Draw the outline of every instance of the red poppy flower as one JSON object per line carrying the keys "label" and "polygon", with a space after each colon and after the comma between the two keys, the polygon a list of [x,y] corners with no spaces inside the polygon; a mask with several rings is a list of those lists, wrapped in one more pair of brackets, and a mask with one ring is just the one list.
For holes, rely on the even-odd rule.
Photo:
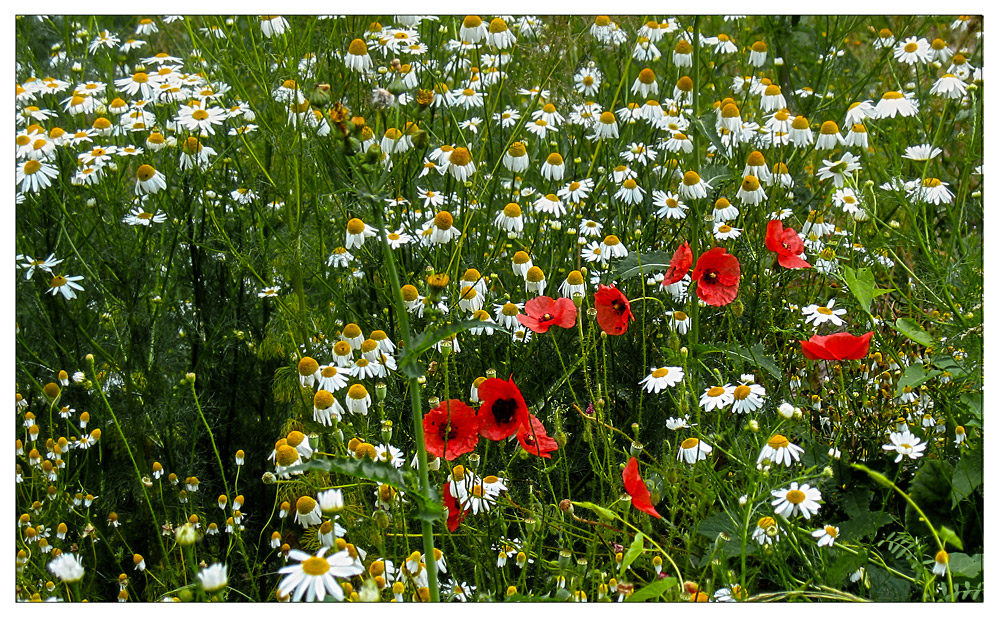
{"label": "red poppy flower", "polygon": [[479,431],[480,435],[490,440],[499,441],[507,438],[514,434],[520,426],[528,423],[529,414],[527,406],[522,395],[512,379],[505,381],[501,379],[489,378],[482,382],[478,388],[478,396],[482,403],[479,409],[478,415],[481,425]]}
{"label": "red poppy flower", "polygon": [[459,507],[457,499],[451,495],[449,488],[450,482],[446,481],[443,488],[444,503],[448,511],[447,526],[450,532],[454,532],[465,518],[468,510],[464,510]]}
{"label": "red poppy flower", "polygon": [[629,321],[634,320],[628,300],[622,292],[613,286],[606,286],[602,284],[595,294],[595,303],[597,311],[597,321],[602,330],[611,335],[623,335],[627,330]]}
{"label": "red poppy flower", "polygon": [[778,254],[778,263],[785,268],[794,269],[809,268],[811,264],[799,257],[804,251],[804,243],[795,230],[791,228],[784,228],[781,220],[771,220],[768,225],[765,239],[766,247],[771,251]]}
{"label": "red poppy flower", "polygon": [[693,262],[693,255],[688,242],[686,242],[678,248],[671,259],[670,265],[665,274],[662,285],[665,286],[679,282],[689,271]]}
{"label": "red poppy flower", "polygon": [[820,359],[829,360],[855,360],[864,358],[869,353],[870,341],[873,331],[860,336],[855,336],[845,332],[824,336],[814,335],[807,341],[800,340],[803,353],[807,359],[816,360]]}
{"label": "red poppy flower", "polygon": [[732,302],[737,296],[741,271],[738,259],[721,247],[716,247],[700,256],[692,274],[692,280],[697,283],[697,295],[701,300],[710,305],[718,307],[724,306]]}
{"label": "red poppy flower", "polygon": [[572,300],[568,298],[553,299],[546,296],[540,296],[528,301],[525,306],[525,314],[519,314],[515,317],[524,326],[536,333],[547,333],[549,326],[558,326],[564,328],[571,328],[576,324],[577,309]]}
{"label": "red poppy flower", "polygon": [[545,458],[550,458],[550,453],[558,450],[558,445],[555,440],[549,437],[541,421],[537,419],[534,415],[530,415],[529,425],[522,425],[517,432],[517,438],[522,446],[528,453]]}
{"label": "red poppy flower", "polygon": [[479,439],[480,420],[475,411],[460,400],[450,399],[428,412],[423,419],[426,450],[433,455],[450,461],[459,456],[473,451]]}
{"label": "red poppy flower", "polygon": [[632,505],[639,510],[658,518],[663,518],[652,505],[650,492],[638,472],[638,463],[635,457],[632,457],[623,472],[623,479],[626,491],[632,498]]}

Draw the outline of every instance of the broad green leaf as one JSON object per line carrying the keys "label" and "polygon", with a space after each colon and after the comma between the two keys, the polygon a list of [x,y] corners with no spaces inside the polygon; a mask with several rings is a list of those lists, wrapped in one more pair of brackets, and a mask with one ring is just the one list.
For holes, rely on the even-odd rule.
{"label": "broad green leaf", "polygon": [[630,597],[626,598],[626,602],[640,602],[657,598],[676,586],[677,582],[676,578],[671,577],[667,577],[652,583],[635,592]]}
{"label": "broad green leaf", "polygon": [[962,550],[964,549],[961,541],[953,530],[946,526],[942,525],[939,530],[939,534],[943,542],[947,544],[950,544],[959,549]]}
{"label": "broad green leaf", "polygon": [[844,267],[844,278],[850,290],[866,313],[870,313],[871,303],[875,297],[891,292],[895,289],[886,289],[876,288],[874,277],[870,267],[864,267],[857,269],[853,269],[849,267]]}
{"label": "broad green leaf", "polygon": [[773,378],[781,380],[783,376],[782,371],[778,367],[773,357],[764,352],[763,346],[758,343],[749,350],[740,346],[734,346],[724,349],[710,346],[700,345],[695,347],[695,354],[703,354],[724,353],[767,371]]}
{"label": "broad green leaf", "polygon": [[927,370],[923,364],[915,363],[907,367],[897,383],[895,394],[897,397],[902,394],[903,388],[908,387],[913,388],[942,373],[937,370]]}
{"label": "broad green leaf", "polygon": [[896,330],[913,341],[918,343],[926,347],[937,347],[938,343],[932,336],[922,329],[918,323],[908,318],[898,318],[895,323]]}
{"label": "broad green leaf", "polygon": [[[459,333],[475,328],[482,327],[485,322],[476,320],[463,320],[446,325],[432,331],[426,331],[414,335],[408,345],[399,358],[398,363],[400,370],[410,378],[416,378],[424,374],[419,362],[420,355],[429,350],[439,342]],[[492,325],[493,329],[503,333],[507,332]]]}
{"label": "broad green leaf", "polygon": [[700,522],[697,529],[698,533],[714,541],[718,537],[719,533],[734,534],[736,530],[736,526],[731,517],[725,512],[718,512],[711,514]]}
{"label": "broad green leaf", "polygon": [[668,268],[673,254],[661,251],[641,254],[637,252],[633,252],[617,263],[614,269],[608,277],[608,281],[628,279],[637,275],[644,275],[659,271],[663,271]]}
{"label": "broad green leaf", "polygon": [[624,574],[627,569],[644,550],[644,537],[641,532],[636,534],[635,538],[624,555],[622,565],[620,572],[620,576]]}
{"label": "broad green leaf", "polygon": [[829,583],[835,585],[842,583],[851,574],[867,564],[867,554],[863,551],[857,555],[841,551],[840,554],[829,569],[827,576]]}
{"label": "broad green leaf", "polygon": [[907,601],[909,597],[910,584],[906,581],[891,575],[885,569],[870,564],[866,569],[870,578],[871,586],[870,592],[872,599],[877,602],[900,602]]}
{"label": "broad green leaf", "polygon": [[589,502],[572,502],[573,506],[578,506],[593,511],[598,514],[603,518],[609,520],[613,520],[617,517],[615,513],[608,509]]}
{"label": "broad green leaf", "polygon": [[982,571],[982,554],[977,554],[970,556],[965,553],[949,553],[949,566],[954,576],[962,577],[970,579],[976,578]]}
{"label": "broad green leaf", "polygon": [[715,127],[717,117],[715,111],[710,111],[697,118],[691,119],[690,125],[694,127],[696,131],[708,139],[716,149],[716,153],[726,153],[726,148],[722,143]]}
{"label": "broad green leaf", "polygon": [[289,469],[291,473],[313,470],[320,470],[368,480],[391,486],[399,491],[405,492],[407,497],[416,507],[416,517],[421,520],[436,521],[444,517],[444,510],[434,488],[430,488],[429,497],[420,492],[418,486],[408,483],[402,472],[385,462],[378,462],[366,459],[356,459],[345,457],[317,457]]}
{"label": "broad green leaf", "polygon": [[965,392],[960,397],[960,401],[965,405],[976,420],[982,420],[983,414],[983,397],[982,393],[973,393]]}
{"label": "broad green leaf", "polygon": [[967,451],[955,468],[952,478],[952,503],[954,507],[962,500],[971,495],[973,491],[983,483],[983,460],[981,451]]}

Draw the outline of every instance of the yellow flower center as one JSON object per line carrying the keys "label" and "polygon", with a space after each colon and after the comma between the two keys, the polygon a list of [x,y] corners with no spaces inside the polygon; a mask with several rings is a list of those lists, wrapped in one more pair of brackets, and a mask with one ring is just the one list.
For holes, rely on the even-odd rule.
{"label": "yellow flower center", "polygon": [[632,179],[626,179],[623,184],[623,188],[630,190],[634,189],[637,187],[637,183]]}
{"label": "yellow flower center", "polygon": [[508,203],[505,207],[503,212],[507,217],[514,218],[521,216],[521,209],[518,204],[514,203]]}
{"label": "yellow flower center", "polygon": [[761,187],[759,181],[756,177],[752,175],[747,175],[744,179],[742,183],[742,190],[751,192],[756,191]]}
{"label": "yellow flower center", "polygon": [[360,384],[352,385],[348,391],[348,397],[349,397],[355,400],[361,400],[365,399],[368,395],[368,393],[364,386]]}
{"label": "yellow flower center", "polygon": [[37,172],[41,169],[41,163],[36,160],[30,160],[24,164],[24,173],[29,175],[33,174]]}
{"label": "yellow flower center", "polygon": [[334,396],[328,391],[320,389],[314,396],[314,407],[320,410],[324,410],[332,406],[334,402]]}
{"label": "yellow flower center", "polygon": [[691,437],[685,440],[681,443],[681,448],[687,450],[697,447],[700,441],[696,438]]}
{"label": "yellow flower center", "polygon": [[287,467],[293,465],[299,458],[298,451],[292,446],[286,444],[278,447],[276,451],[276,463],[280,466]]}
{"label": "yellow flower center", "polygon": [[583,276],[581,272],[577,270],[574,270],[569,273],[567,277],[567,281],[570,285],[577,286],[581,285],[583,282]]}
{"label": "yellow flower center", "polygon": [[737,400],[745,400],[751,393],[751,388],[745,385],[740,385],[735,388],[733,396]]}
{"label": "yellow flower center", "polygon": [[604,240],[604,244],[607,246],[614,246],[620,244],[620,239],[615,235],[607,235]]}
{"label": "yellow flower center", "polygon": [[528,282],[537,283],[542,281],[545,279],[544,272],[540,268],[536,266],[532,266],[527,272],[525,277]]}
{"label": "yellow flower center", "polygon": [[303,357],[298,364],[298,371],[300,375],[305,376],[313,375],[319,368],[318,362],[313,357]]}
{"label": "yellow flower center", "polygon": [[683,183],[688,186],[693,186],[699,184],[701,181],[700,176],[695,171],[689,171],[685,173],[683,179]]}
{"label": "yellow flower center", "polygon": [[882,98],[890,100],[896,100],[904,98],[901,92],[895,91],[889,91],[884,94]]}
{"label": "yellow flower center", "polygon": [[669,372],[669,369],[665,367],[661,367],[653,371],[651,375],[654,378],[661,378],[667,376]]}
{"label": "yellow flower center", "polygon": [[311,576],[321,576],[329,571],[330,566],[327,560],[317,557],[311,557],[301,564],[303,572]]}
{"label": "yellow flower center", "polygon": [[786,495],[786,499],[791,503],[795,505],[801,504],[806,498],[806,495],[800,490],[795,489],[789,491]]}
{"label": "yellow flower center", "polygon": [[466,16],[463,22],[463,27],[468,28],[478,28],[482,23],[482,19],[478,16]]}
{"label": "yellow flower center", "polygon": [[136,173],[138,180],[144,182],[149,180],[155,175],[156,171],[153,167],[147,164],[144,164],[139,167]]}
{"label": "yellow flower center", "polygon": [[599,27],[605,27],[609,26],[611,22],[610,17],[604,15],[595,17],[595,25]]}
{"label": "yellow flower center", "polygon": [[908,53],[912,53],[916,51],[918,49],[918,45],[916,43],[912,42],[907,44],[904,47],[904,51]]}
{"label": "yellow flower center", "polygon": [[751,47],[752,51],[759,52],[763,53],[767,51],[767,47],[764,41],[757,40],[759,41],[754,42]]}
{"label": "yellow flower center", "polygon": [[807,118],[803,116],[797,116],[792,123],[792,128],[798,130],[805,130],[809,128],[809,123]]}
{"label": "yellow flower center", "polygon": [[441,211],[434,217],[434,225],[441,230],[447,230],[451,228],[454,222],[453,217],[448,211]]}
{"label": "yellow flower center", "polygon": [[683,39],[675,46],[675,53],[686,55],[692,53],[692,48],[689,42]]}
{"label": "yellow flower center", "polygon": [[348,48],[348,53],[355,56],[362,56],[367,55],[368,51],[366,43],[361,39],[354,39],[350,44]]}
{"label": "yellow flower center", "polygon": [[138,72],[133,75],[133,81],[137,83],[144,83],[148,82],[148,75],[143,72]]}
{"label": "yellow flower center", "polygon": [[684,92],[691,92],[694,86],[693,81],[689,76],[683,76],[676,82],[676,87],[680,90]]}
{"label": "yellow flower center", "polygon": [[508,26],[504,20],[498,17],[498,18],[493,19],[490,23],[489,29],[491,33],[495,34],[506,31],[508,30]]}
{"label": "yellow flower center", "polygon": [[454,165],[459,166],[467,166],[471,161],[471,156],[466,148],[462,147],[454,149],[449,157],[449,162]]}
{"label": "yellow flower center", "polygon": [[641,83],[649,85],[655,82],[655,75],[653,71],[648,68],[643,68],[638,75],[638,79]]}
{"label": "yellow flower center", "polygon": [[606,111],[601,114],[600,119],[600,123],[607,125],[615,124],[615,117],[613,113],[609,111]]}
{"label": "yellow flower center", "polygon": [[740,114],[739,108],[733,103],[727,103],[722,109],[722,117],[727,118],[738,118]]}
{"label": "yellow flower center", "polygon": [[776,434],[769,439],[768,444],[771,448],[776,449],[788,447],[789,443],[788,439],[782,435]]}
{"label": "yellow flower center", "polygon": [[203,120],[207,119],[209,115],[206,111],[202,109],[198,109],[192,113],[192,118],[196,120]]}

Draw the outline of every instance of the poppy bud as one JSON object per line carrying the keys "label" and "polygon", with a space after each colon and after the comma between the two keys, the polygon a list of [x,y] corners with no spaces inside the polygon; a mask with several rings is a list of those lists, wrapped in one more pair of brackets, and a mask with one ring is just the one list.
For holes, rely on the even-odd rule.
{"label": "poppy bud", "polygon": [[744,305],[740,299],[736,299],[730,304],[731,310],[734,316],[739,317],[743,315],[744,311]]}
{"label": "poppy bud", "polygon": [[[570,515],[572,515],[574,511],[574,507],[569,499],[564,499],[559,502],[558,506],[561,511],[565,512]],[[560,551],[560,555],[563,553]]]}
{"label": "poppy bud", "polygon": [[554,439],[560,448],[565,448],[568,441],[568,437],[565,432],[561,431],[555,432]]}
{"label": "poppy bud", "polygon": [[[630,452],[630,456],[634,457],[638,457],[642,452],[643,448],[643,444],[638,442],[633,441],[630,445],[629,452]],[[639,424],[634,424],[632,425],[636,426]]]}
{"label": "poppy bud", "polygon": [[[565,568],[569,566],[572,558],[572,551],[565,549],[561,549],[559,552],[558,562],[561,567]],[[568,503],[568,499],[563,501]],[[562,503],[561,501],[560,505],[561,507]],[[572,506],[569,507],[572,509]]]}

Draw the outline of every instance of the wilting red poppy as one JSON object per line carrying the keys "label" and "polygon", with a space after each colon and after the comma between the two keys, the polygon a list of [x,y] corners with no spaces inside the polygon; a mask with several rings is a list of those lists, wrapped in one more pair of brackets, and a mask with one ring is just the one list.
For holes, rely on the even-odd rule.
{"label": "wilting red poppy", "polygon": [[517,438],[522,446],[528,453],[545,458],[550,458],[550,453],[558,450],[558,445],[555,440],[549,437],[541,421],[537,419],[534,415],[530,415],[530,420],[528,425],[522,425],[517,431]]}
{"label": "wilting red poppy", "polygon": [[464,510],[459,507],[457,499],[451,495],[449,488],[450,482],[446,481],[443,487],[443,493],[444,503],[448,511],[447,526],[450,532],[454,532],[464,519],[468,510]]}
{"label": "wilting red poppy", "polygon": [[632,457],[623,472],[623,479],[626,492],[632,497],[632,505],[637,509],[658,518],[663,518],[655,509],[651,501],[651,496],[649,491],[638,472],[638,463],[635,457]]}
{"label": "wilting red poppy", "polygon": [[688,242],[684,242],[675,252],[671,259],[670,265],[665,273],[662,285],[665,286],[679,282],[689,271],[693,262],[693,255]]}
{"label": "wilting red poppy", "polygon": [[634,320],[628,300],[622,292],[613,286],[606,286],[602,284],[595,294],[595,303],[597,311],[597,322],[604,331],[610,335],[623,335],[627,330],[629,321]]}
{"label": "wilting red poppy", "polygon": [[423,419],[426,450],[433,455],[450,461],[459,456],[473,451],[479,439],[480,420],[475,411],[460,400],[450,399],[428,412]]}
{"label": "wilting red poppy", "polygon": [[491,440],[497,441],[505,439],[514,434],[520,426],[528,423],[529,414],[527,406],[522,395],[512,379],[505,381],[501,379],[489,378],[482,382],[478,388],[478,396],[482,403],[479,409],[478,416],[481,424],[479,432],[481,436]]}
{"label": "wilting red poppy", "polygon": [[807,341],[800,340],[803,353],[807,359],[816,360],[820,359],[829,360],[855,360],[864,358],[868,353],[873,332],[871,331],[860,336],[854,336],[847,332],[837,333],[825,336],[814,335]]}
{"label": "wilting red poppy", "polygon": [[697,295],[701,300],[710,305],[718,307],[724,306],[732,302],[737,296],[741,271],[738,259],[721,247],[716,247],[700,256],[692,274],[692,280],[697,283]]}
{"label": "wilting red poppy", "polygon": [[799,257],[804,251],[804,243],[795,230],[791,228],[784,228],[781,220],[773,220],[768,223],[765,240],[766,246],[770,251],[777,253],[779,264],[785,268],[794,269],[809,268],[811,264]]}
{"label": "wilting red poppy", "polygon": [[521,324],[536,333],[546,333],[551,325],[565,328],[571,328],[576,324],[577,309],[572,300],[568,298],[553,299],[545,296],[540,296],[528,301],[525,306],[525,314],[517,314],[516,318]]}

